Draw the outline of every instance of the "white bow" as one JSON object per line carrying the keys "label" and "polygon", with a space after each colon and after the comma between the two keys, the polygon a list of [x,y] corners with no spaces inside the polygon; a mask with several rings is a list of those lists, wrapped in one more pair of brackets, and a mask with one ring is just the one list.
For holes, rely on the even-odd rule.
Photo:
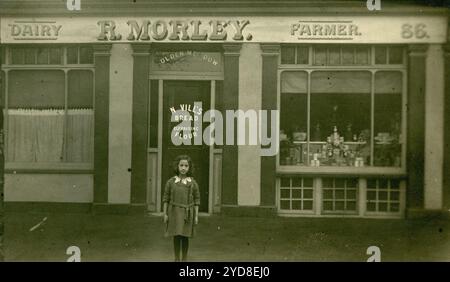
{"label": "white bow", "polygon": [[187,182],[191,182],[192,181],[190,177],[187,177],[183,179],[179,178],[181,177],[175,176],[175,183],[177,183],[181,181],[183,184],[187,185]]}

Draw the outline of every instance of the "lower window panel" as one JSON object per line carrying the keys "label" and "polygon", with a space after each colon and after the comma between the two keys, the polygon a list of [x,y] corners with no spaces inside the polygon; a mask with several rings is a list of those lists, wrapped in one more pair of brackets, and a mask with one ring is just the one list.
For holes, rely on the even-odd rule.
{"label": "lower window panel", "polygon": [[378,216],[402,216],[404,212],[405,202],[405,189],[404,180],[397,178],[375,178],[341,177],[313,177],[291,176],[280,176],[277,182],[277,202],[279,213],[302,214],[329,215]]}

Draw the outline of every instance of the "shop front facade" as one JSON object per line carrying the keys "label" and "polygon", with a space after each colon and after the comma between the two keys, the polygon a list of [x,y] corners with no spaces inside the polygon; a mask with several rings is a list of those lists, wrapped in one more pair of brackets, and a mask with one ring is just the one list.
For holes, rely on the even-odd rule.
{"label": "shop front facade", "polygon": [[[189,154],[196,165],[195,177],[201,189],[201,212],[205,214],[313,216],[320,217],[386,217],[401,218],[432,214],[447,214],[450,207],[449,152],[449,68],[448,9],[407,5],[386,6],[375,16],[359,1],[337,2],[329,7],[307,5],[299,1],[257,7],[250,3],[229,7],[226,1],[216,7],[211,3],[192,7],[189,13],[169,1],[165,5],[143,4],[138,8],[120,1],[100,8],[89,3],[79,12],[68,11],[49,0],[47,8],[3,4],[1,15],[1,71],[5,165],[4,201],[8,210],[22,210],[30,208],[104,212],[162,212],[162,186],[172,174],[172,161],[179,154]],[[213,135],[211,143],[204,142],[212,127],[234,133],[232,137]],[[255,129],[259,137],[267,131],[271,142],[262,145],[261,138],[251,141]],[[266,120],[253,113],[277,112]],[[191,144],[175,144],[173,134]],[[270,155],[260,153],[268,147],[277,149]],[[184,114],[173,120],[172,112],[182,110]],[[176,130],[186,124],[194,124],[189,130]],[[228,123],[227,111],[235,114]],[[207,113],[216,110],[214,120]]]}

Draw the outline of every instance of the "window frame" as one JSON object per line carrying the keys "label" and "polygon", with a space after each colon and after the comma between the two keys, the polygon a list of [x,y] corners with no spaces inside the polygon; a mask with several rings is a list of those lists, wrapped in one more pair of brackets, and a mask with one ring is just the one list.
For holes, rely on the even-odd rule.
{"label": "window frame", "polygon": [[[407,97],[407,71],[406,48],[403,48],[403,64],[400,65],[388,64],[388,60],[386,65],[375,64],[375,49],[376,45],[364,45],[370,49],[369,65],[330,65],[322,66],[314,65],[312,61],[314,48],[312,44],[304,44],[305,47],[309,45],[309,65],[281,64],[281,53],[278,59],[277,80],[277,109],[281,111],[281,85],[282,87],[281,77],[284,72],[307,72],[307,142],[310,142],[311,128],[310,120],[311,116],[311,74],[316,71],[366,71],[371,73],[371,111],[370,115],[371,131],[371,138],[374,139],[374,119],[375,77],[376,73],[382,71],[397,71],[401,73],[402,77],[402,87],[401,136],[401,167],[393,167],[373,166],[374,157],[374,142],[371,142],[371,164],[363,167],[343,166],[322,166],[314,167],[309,165],[309,145],[308,148],[308,161],[307,165],[280,165],[280,151],[276,156],[276,168],[277,174],[286,174],[305,173],[313,175],[328,175],[332,174],[351,175],[377,175],[381,174],[386,175],[406,175],[406,166],[407,130],[407,117],[406,113]],[[406,47],[403,45],[388,45],[384,44],[383,47],[396,46]],[[280,131],[281,121],[278,119],[278,127]]]}
{"label": "window frame", "polygon": [[[78,51],[81,47],[93,45],[88,44],[66,44],[62,45],[54,44],[32,44],[22,45],[13,44],[9,45],[4,45],[5,60],[1,65],[1,70],[4,74],[4,103],[3,111],[8,113],[9,107],[8,103],[9,89],[9,71],[41,71],[54,70],[64,72],[64,131],[64,138],[67,139],[68,114],[69,76],[70,71],[89,71],[92,75],[92,107],[94,112],[93,121],[93,131],[95,136],[95,60],[94,56],[91,64],[67,64],[67,48],[72,47],[78,47]],[[91,173],[94,168],[94,155],[91,162],[67,162],[67,142],[65,142],[64,147],[63,161],[60,163],[38,162],[34,163],[24,162],[8,162],[5,155],[5,170],[8,172],[33,172],[38,171],[43,172],[62,171],[74,173]],[[62,51],[62,64],[11,64],[12,47],[31,48],[61,47]],[[9,116],[5,113],[3,126],[5,139],[7,141]],[[7,152],[8,142],[4,141],[4,152]],[[78,63],[80,60],[80,53],[78,53]]]}

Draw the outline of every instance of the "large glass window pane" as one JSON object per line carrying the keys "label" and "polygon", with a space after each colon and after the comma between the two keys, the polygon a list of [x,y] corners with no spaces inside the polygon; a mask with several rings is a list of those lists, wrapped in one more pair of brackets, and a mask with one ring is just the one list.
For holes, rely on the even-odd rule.
{"label": "large glass window pane", "polygon": [[[8,121],[6,126],[8,134],[6,138],[7,146],[6,158],[8,162],[47,163],[76,162],[89,163],[93,162],[94,118],[94,104],[93,97],[94,77],[93,72],[85,70],[70,70],[66,76],[63,70],[10,70],[8,77]],[[54,47],[24,48],[10,48],[10,59],[12,64],[36,64],[40,65],[61,64],[66,61],[63,55],[67,53],[67,63],[78,63],[78,47],[68,48],[66,53],[62,47]],[[93,59],[91,47],[82,47],[83,63],[92,63]],[[66,99],[66,87],[68,91]],[[2,105],[4,100],[2,95]]]}
{"label": "large glass window pane", "polygon": [[75,71],[70,71],[68,75],[68,105],[67,128],[67,151],[66,153],[67,161],[72,162],[91,162],[93,159],[94,126],[93,121],[94,116],[93,103],[93,74],[91,71],[83,70],[79,70]]}
{"label": "large glass window pane", "polygon": [[8,98],[9,108],[64,108],[65,79],[63,71],[55,70],[14,70],[9,73],[9,93]]}
{"label": "large glass window pane", "polygon": [[358,72],[352,71],[337,71],[333,72],[323,71],[316,71],[311,74],[311,105],[310,112],[312,141],[310,144],[310,159],[315,161],[311,165],[355,166],[370,165],[370,151],[371,85],[371,73],[362,71]]}
{"label": "large glass window pane", "polygon": [[375,90],[374,113],[374,166],[401,166],[401,153],[402,149],[401,138],[401,126],[402,122],[401,118],[402,108],[402,73],[393,71],[380,71],[375,74]]}
{"label": "large glass window pane", "polygon": [[9,73],[9,88],[8,99],[9,107],[8,114],[7,161],[14,162],[26,162],[30,163],[41,162],[61,162],[65,159],[63,155],[64,149],[64,100],[65,78],[63,71],[50,70],[46,71],[41,70],[37,71],[26,70],[22,71],[18,71],[14,70]]}
{"label": "large glass window pane", "polygon": [[307,141],[307,81],[308,81],[306,72],[283,72],[281,76],[281,104],[280,139],[280,165],[302,165],[306,164]]}
{"label": "large glass window pane", "polygon": [[93,72],[86,70],[71,70],[68,74],[68,108],[93,108]]}

